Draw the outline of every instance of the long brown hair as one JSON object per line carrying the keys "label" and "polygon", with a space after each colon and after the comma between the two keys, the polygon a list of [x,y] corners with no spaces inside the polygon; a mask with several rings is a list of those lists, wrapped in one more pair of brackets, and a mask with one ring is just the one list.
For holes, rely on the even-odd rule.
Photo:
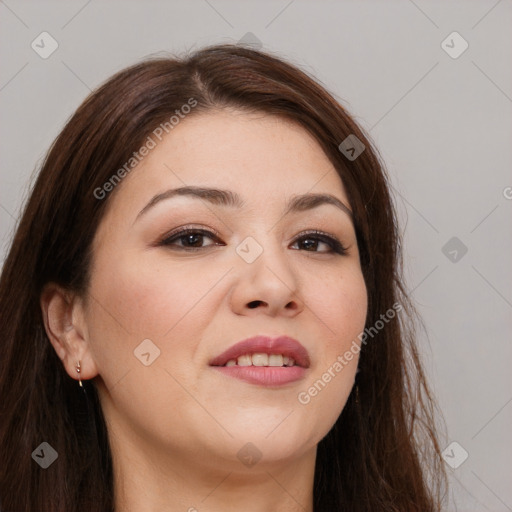
{"label": "long brown hair", "polygon": [[[358,398],[353,392],[335,425],[318,446],[314,485],[314,512],[343,510],[360,511],[432,512],[440,510],[445,480],[434,420],[435,406],[422,369],[415,342],[415,313],[402,284],[400,242],[394,208],[384,167],[371,141],[342,106],[326,90],[304,72],[271,54],[233,45],[215,45],[181,58],[152,58],[121,71],[92,93],[71,117],[49,151],[19,223],[0,278],[0,454],[0,506],[7,511],[109,512],[113,510],[113,472],[107,432],[94,383],[86,383],[88,399],[65,371],[45,332],[40,305],[42,287],[52,281],[80,295],[88,292],[92,240],[112,194],[97,193],[160,125],[168,123],[171,116],[192,98],[197,102],[188,116],[227,106],[274,115],[297,122],[316,138],[342,179],[353,210],[361,263],[369,298],[366,326],[372,326],[397,302],[404,308],[401,315],[394,316],[361,350],[357,380]],[[48,442],[58,453],[58,461],[44,471],[30,457],[41,442]],[[349,159],[338,147],[350,135],[355,135],[366,147],[356,159]]]}

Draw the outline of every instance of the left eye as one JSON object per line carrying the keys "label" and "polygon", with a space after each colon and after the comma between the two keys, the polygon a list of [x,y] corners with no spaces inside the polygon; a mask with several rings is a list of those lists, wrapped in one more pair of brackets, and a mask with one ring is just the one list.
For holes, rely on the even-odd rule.
{"label": "left eye", "polygon": [[[296,241],[294,245],[299,244],[303,244],[305,250],[308,252],[329,253],[334,252],[342,255],[346,253],[346,248],[336,239],[326,234],[319,232],[313,232],[302,236]],[[318,250],[319,244],[325,245],[330,249],[326,250]]]}

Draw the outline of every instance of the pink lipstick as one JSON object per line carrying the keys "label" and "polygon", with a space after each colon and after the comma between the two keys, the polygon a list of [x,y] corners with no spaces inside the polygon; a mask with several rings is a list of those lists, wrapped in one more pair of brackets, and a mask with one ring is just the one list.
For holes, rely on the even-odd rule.
{"label": "pink lipstick", "polygon": [[268,387],[275,387],[302,379],[310,365],[310,360],[307,350],[296,340],[287,336],[271,337],[260,335],[237,343],[210,361],[209,365],[228,376],[233,377],[250,383]]}

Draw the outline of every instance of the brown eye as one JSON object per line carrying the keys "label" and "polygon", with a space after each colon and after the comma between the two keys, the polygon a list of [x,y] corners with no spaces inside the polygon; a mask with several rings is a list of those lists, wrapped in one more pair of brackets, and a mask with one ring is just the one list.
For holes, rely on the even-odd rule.
{"label": "brown eye", "polygon": [[[346,254],[347,250],[341,243],[339,240],[331,236],[321,232],[315,231],[316,232],[307,233],[296,240],[295,244],[303,245],[303,250],[308,252],[329,253],[333,252],[341,255]],[[319,244],[323,244],[328,246],[331,250],[318,250]]]}
{"label": "brown eye", "polygon": [[161,245],[168,246],[172,246],[175,248],[185,250],[192,250],[199,249],[215,245],[222,245],[217,243],[212,243],[204,245],[205,239],[209,238],[210,240],[214,241],[219,239],[212,232],[204,230],[194,229],[185,229],[162,240]]}

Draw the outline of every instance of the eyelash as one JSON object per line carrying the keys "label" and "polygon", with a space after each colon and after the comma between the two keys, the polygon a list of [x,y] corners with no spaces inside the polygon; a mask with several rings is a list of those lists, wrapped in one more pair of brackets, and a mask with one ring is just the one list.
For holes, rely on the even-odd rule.
{"label": "eyelash", "polygon": [[[317,230],[313,230],[301,234],[295,241],[294,244],[304,240],[316,240],[325,243],[331,247],[331,251],[305,251],[308,252],[315,252],[321,254],[335,253],[341,255],[345,255],[347,252],[347,248],[336,238],[323,232]],[[159,244],[161,246],[171,246],[173,241],[178,240],[188,235],[193,234],[204,236],[218,241],[220,237],[218,233],[198,228],[185,228],[180,231],[171,234],[163,239]],[[180,250],[191,252],[195,252],[211,246],[199,247],[191,247],[175,246]]]}

